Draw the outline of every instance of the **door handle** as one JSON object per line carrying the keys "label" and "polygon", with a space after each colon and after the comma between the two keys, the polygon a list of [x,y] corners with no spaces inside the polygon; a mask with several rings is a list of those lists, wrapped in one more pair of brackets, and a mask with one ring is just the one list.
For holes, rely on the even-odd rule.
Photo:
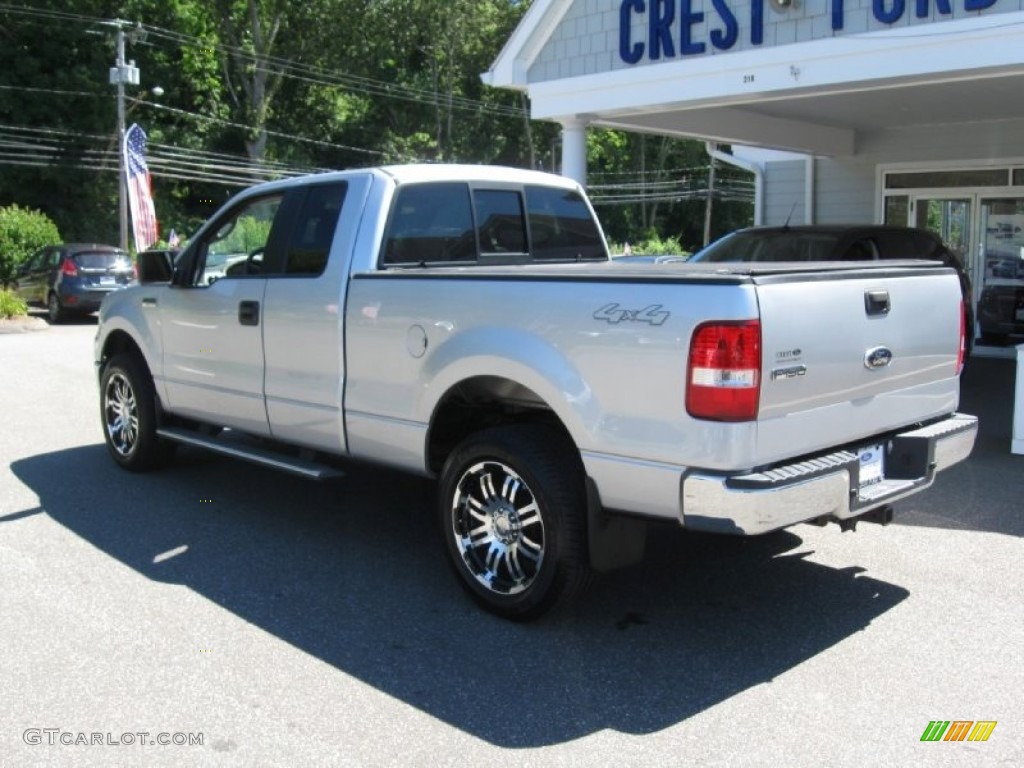
{"label": "door handle", "polygon": [[865,292],[865,308],[867,316],[882,316],[887,315],[890,311],[890,299],[888,291],[883,289],[869,290]]}
{"label": "door handle", "polygon": [[144,307],[153,307],[157,306],[157,299],[152,297],[145,297],[141,299],[141,305]]}
{"label": "door handle", "polygon": [[247,300],[239,302],[238,317],[240,325],[255,326],[259,325],[259,302]]}

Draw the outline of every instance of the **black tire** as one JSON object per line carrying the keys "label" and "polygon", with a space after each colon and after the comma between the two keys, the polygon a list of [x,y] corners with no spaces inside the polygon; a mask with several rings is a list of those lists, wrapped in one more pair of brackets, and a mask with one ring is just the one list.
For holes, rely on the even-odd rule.
{"label": "black tire", "polygon": [[147,369],[136,357],[128,354],[118,354],[111,358],[103,368],[100,389],[100,405],[105,441],[113,460],[124,469],[140,472],[154,469],[166,463],[173,453],[173,444],[159,438],[156,432],[158,423],[155,390]]}
{"label": "black tire", "polygon": [[59,299],[56,293],[52,292],[48,294],[47,305],[47,314],[48,322],[52,325],[63,323],[67,318],[67,313],[61,304]]}
{"label": "black tire", "polygon": [[587,586],[591,576],[586,543],[586,494],[583,468],[574,446],[554,430],[533,425],[512,425],[484,430],[463,440],[446,460],[439,484],[439,516],[447,556],[461,583],[484,609],[505,618],[522,621],[536,619],[557,605],[569,603]]}

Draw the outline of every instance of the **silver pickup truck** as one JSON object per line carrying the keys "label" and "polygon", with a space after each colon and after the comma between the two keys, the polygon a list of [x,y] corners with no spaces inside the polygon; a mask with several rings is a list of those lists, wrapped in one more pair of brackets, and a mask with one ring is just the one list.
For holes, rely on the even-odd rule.
{"label": "silver pickup truck", "polygon": [[488,166],[396,166],[332,173],[259,185],[238,195],[201,228],[173,263],[163,253],[140,256],[140,285],[112,294],[103,303],[95,346],[103,426],[110,455],[125,470],[148,470],[165,462],[175,445],[189,444],[315,478],[335,477],[344,458],[374,461],[438,479],[438,512],[449,559],[463,586],[487,609],[509,618],[530,619],[579,592],[591,573],[635,562],[642,554],[648,520],[672,521],[693,530],[752,536],[804,522],[888,521],[891,502],[928,487],[938,472],[968,456],[976,434],[976,418],[957,413],[964,340],[960,287],[955,272],[930,262],[622,266],[610,261],[601,229],[583,190],[570,179]]}

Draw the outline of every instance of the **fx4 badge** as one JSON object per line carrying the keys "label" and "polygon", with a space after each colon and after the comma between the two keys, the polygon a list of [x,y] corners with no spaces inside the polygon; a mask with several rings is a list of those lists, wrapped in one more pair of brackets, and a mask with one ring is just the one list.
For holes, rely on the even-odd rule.
{"label": "fx4 badge", "polygon": [[602,307],[593,314],[593,318],[614,325],[624,322],[633,322],[644,323],[654,326],[662,326],[670,317],[670,312],[662,310],[662,305],[652,305],[640,310],[630,310],[621,308],[618,303],[611,303]]}

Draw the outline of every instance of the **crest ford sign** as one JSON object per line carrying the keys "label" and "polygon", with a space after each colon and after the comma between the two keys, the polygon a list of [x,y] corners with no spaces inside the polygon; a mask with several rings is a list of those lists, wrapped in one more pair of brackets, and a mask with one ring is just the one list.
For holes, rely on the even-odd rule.
{"label": "crest ford sign", "polygon": [[[622,0],[619,9],[619,56],[626,64],[636,64],[646,59],[651,61],[701,55],[712,49],[723,51],[731,50],[743,35],[748,37],[750,46],[761,46],[764,40],[767,0]],[[992,7],[997,0],[871,0],[871,16],[881,25],[895,25],[912,16],[918,20],[952,18],[956,7],[968,12],[980,12]],[[831,18],[831,32],[844,30],[845,13],[844,0],[827,0]]]}

